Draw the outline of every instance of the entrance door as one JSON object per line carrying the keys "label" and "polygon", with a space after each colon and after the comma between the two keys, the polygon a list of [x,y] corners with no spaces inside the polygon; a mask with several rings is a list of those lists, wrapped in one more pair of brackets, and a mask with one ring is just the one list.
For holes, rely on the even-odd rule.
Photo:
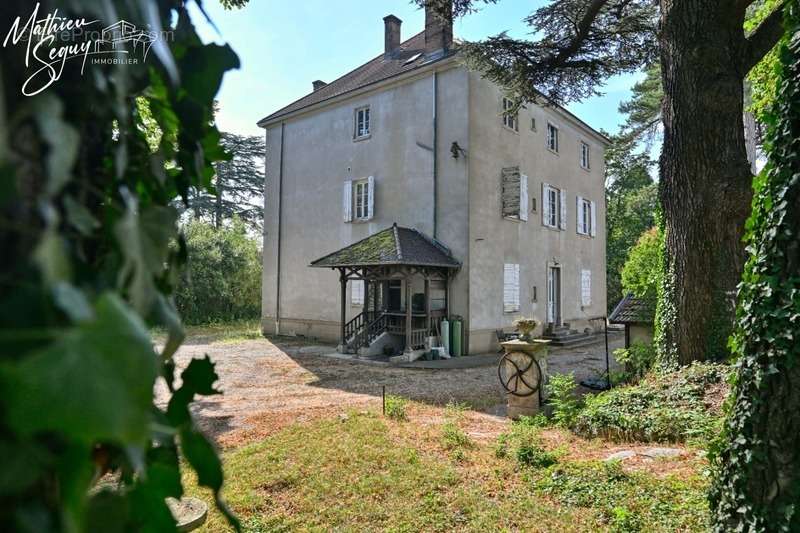
{"label": "entrance door", "polygon": [[548,267],[547,278],[547,320],[548,324],[552,324],[557,326],[561,324],[560,298],[561,284],[560,267],[552,267]]}
{"label": "entrance door", "polygon": [[387,309],[391,311],[397,311],[401,310],[401,298],[402,280],[390,280],[388,283],[388,296]]}

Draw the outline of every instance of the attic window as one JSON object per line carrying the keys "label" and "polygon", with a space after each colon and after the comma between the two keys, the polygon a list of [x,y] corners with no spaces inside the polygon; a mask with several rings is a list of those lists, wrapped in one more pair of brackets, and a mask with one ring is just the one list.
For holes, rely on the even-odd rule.
{"label": "attic window", "polygon": [[412,63],[422,56],[422,53],[417,53],[408,59],[404,64],[405,65]]}

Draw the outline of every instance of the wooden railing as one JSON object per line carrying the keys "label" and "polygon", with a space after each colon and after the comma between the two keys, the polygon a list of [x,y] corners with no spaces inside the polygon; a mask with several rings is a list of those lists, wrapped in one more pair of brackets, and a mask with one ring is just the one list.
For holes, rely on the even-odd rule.
{"label": "wooden railing", "polygon": [[425,343],[426,339],[429,335],[429,329],[416,329],[411,331],[411,349],[421,349],[425,347]]}
{"label": "wooden railing", "polygon": [[357,315],[351,320],[345,324],[344,331],[344,341],[347,342],[351,340],[354,336],[362,330],[365,325],[370,323],[373,319],[374,313],[370,311],[371,312],[363,312]]}
{"label": "wooden railing", "polygon": [[354,337],[350,345],[351,348],[356,350],[362,347],[367,347],[379,336],[386,330],[386,315],[381,314],[374,320],[361,329]]}

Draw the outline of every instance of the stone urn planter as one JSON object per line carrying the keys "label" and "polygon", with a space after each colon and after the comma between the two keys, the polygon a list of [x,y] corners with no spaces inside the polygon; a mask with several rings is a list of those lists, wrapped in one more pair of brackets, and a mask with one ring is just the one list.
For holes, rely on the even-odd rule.
{"label": "stone urn planter", "polygon": [[167,498],[166,502],[173,516],[177,522],[177,530],[181,532],[187,532],[195,530],[204,524],[206,520],[208,512],[208,506],[204,501],[191,497],[184,497],[179,500],[172,498]]}
{"label": "stone urn planter", "polygon": [[550,341],[541,339],[527,340],[518,339],[501,343],[504,353],[498,365],[498,376],[506,392],[507,404],[507,416],[515,420],[521,416],[532,416],[540,412],[541,402],[545,398],[543,389],[547,379],[547,348]]}

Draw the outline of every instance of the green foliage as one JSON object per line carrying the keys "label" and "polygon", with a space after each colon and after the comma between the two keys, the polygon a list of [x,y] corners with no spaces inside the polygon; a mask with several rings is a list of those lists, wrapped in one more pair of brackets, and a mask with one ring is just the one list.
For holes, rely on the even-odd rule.
{"label": "green foliage", "polygon": [[[164,498],[182,496],[181,464],[195,471],[200,484],[210,489],[221,512],[228,513],[219,496],[223,480],[221,464],[211,443],[198,431],[187,406],[198,396],[216,394],[214,365],[207,359],[192,361],[177,380],[172,356],[185,336],[172,299],[188,251],[176,223],[175,198],[188,199],[190,189],[209,187],[214,163],[225,159],[212,118],[213,100],[225,72],[240,65],[230,47],[201,43],[184,4],[165,0],[82,2],[53,0],[45,8],[66,17],[97,21],[98,28],[125,19],[140,28],[165,28],[171,37],[155,45],[146,62],[87,66],[87,76],[68,62],[60,79],[35,97],[22,96],[20,89],[31,72],[26,63],[26,42],[4,49],[0,127],[0,246],[7,260],[0,263],[0,428],[0,447],[5,461],[0,483],[0,521],[7,530],[68,531],[175,531],[175,523]],[[16,15],[30,12],[30,1],[8,0],[0,12],[0,27],[10,28]],[[160,353],[155,352],[147,327],[162,327],[167,336]],[[153,403],[156,378],[167,384],[168,408]],[[115,482],[90,490],[105,474],[113,474]],[[49,45],[46,38],[38,51],[43,58]]]}
{"label": "green foliage", "polygon": [[445,449],[453,451],[470,447],[472,442],[467,434],[460,427],[456,421],[448,420],[442,426],[442,443]]}
{"label": "green foliage", "polygon": [[[760,123],[766,123],[771,108],[774,102],[775,90],[779,83],[779,44],[763,57],[760,62],[753,67],[746,77],[750,87],[750,95],[751,101],[749,109]],[[744,26],[746,32],[751,32],[772,12],[782,4],[782,0],[757,0],[748,7],[748,14]]]}
{"label": "green foliage", "polygon": [[657,187],[650,175],[650,170],[653,164],[647,153],[635,154],[630,141],[622,136],[614,136],[612,145],[606,150],[606,204],[607,242],[606,247],[607,265],[607,294],[608,312],[612,310],[623,296],[621,281],[621,272],[630,250],[642,234],[654,225],[657,206]]}
{"label": "green foliage", "polygon": [[653,143],[660,140],[660,129],[662,124],[661,111],[664,96],[662,84],[660,63],[656,62],[644,68],[645,78],[634,85],[631,90],[631,99],[620,103],[619,112],[627,117],[621,129],[620,136],[622,140],[632,146],[642,145],[647,153],[650,149]]}
{"label": "green foliage", "polygon": [[614,351],[614,356],[616,361],[624,365],[624,371],[621,379],[626,382],[633,382],[637,381],[643,377],[653,368],[656,358],[656,353],[655,348],[652,343],[644,343],[636,341],[628,348],[621,348]]}
{"label": "green foliage", "polygon": [[502,458],[512,455],[518,464],[523,467],[544,468],[556,463],[558,459],[558,455],[545,449],[542,445],[539,435],[539,431],[542,420],[535,417],[523,417],[518,421],[513,422],[509,433],[499,434],[495,448],[495,457]]}
{"label": "green foliage", "polygon": [[550,376],[546,385],[548,400],[547,400],[552,409],[552,418],[556,424],[566,428],[571,428],[574,424],[577,417],[582,407],[582,399],[577,396],[575,390],[577,386],[574,379],[574,373],[568,374],[555,374]]}
{"label": "green foliage", "polygon": [[600,437],[616,441],[680,442],[688,440],[702,444],[718,434],[721,418],[718,408],[725,391],[724,383],[728,373],[727,366],[709,363],[694,363],[675,372],[649,375],[636,385],[618,387],[586,398],[584,408],[576,418],[574,432],[588,438]]}
{"label": "green foliage", "polygon": [[800,36],[800,9],[796,2],[789,2],[785,11],[786,38],[779,49],[780,68],[773,106],[766,119],[768,125],[767,142],[768,164],[754,182],[753,211],[747,223],[745,238],[749,255],[739,290],[736,327],[729,345],[738,362],[728,415],[719,447],[712,456],[715,473],[711,502],[717,531],[745,530],[800,531],[800,433],[797,422],[800,405],[800,345],[797,338],[800,321],[800,254],[798,232],[800,224]]}
{"label": "green foliage", "polygon": [[660,257],[660,252],[663,245],[663,236],[658,228],[651,228],[641,236],[634,247],[630,250],[627,260],[623,266],[621,279],[623,291],[643,299],[655,301],[662,281],[662,273]]}
{"label": "green foliage", "polygon": [[694,476],[684,479],[671,476],[663,480],[644,473],[629,473],[624,471],[618,461],[606,462],[565,463],[552,466],[536,483],[536,488],[542,493],[553,498],[562,505],[595,508],[600,511],[604,526],[609,530],[617,532],[660,531],[701,531],[706,529],[708,512],[703,480]]}
{"label": "green foliage", "polygon": [[188,266],[183,273],[175,297],[177,307],[186,322],[193,324],[246,319],[254,319],[260,317],[262,263],[257,241],[249,235],[245,226],[237,217],[230,224],[217,228],[208,223],[197,220],[190,221],[184,228],[188,257]]}
{"label": "green foliage", "polygon": [[385,400],[385,415],[395,420],[406,420],[407,418],[406,409],[407,401],[401,397],[393,395],[386,395]]}

